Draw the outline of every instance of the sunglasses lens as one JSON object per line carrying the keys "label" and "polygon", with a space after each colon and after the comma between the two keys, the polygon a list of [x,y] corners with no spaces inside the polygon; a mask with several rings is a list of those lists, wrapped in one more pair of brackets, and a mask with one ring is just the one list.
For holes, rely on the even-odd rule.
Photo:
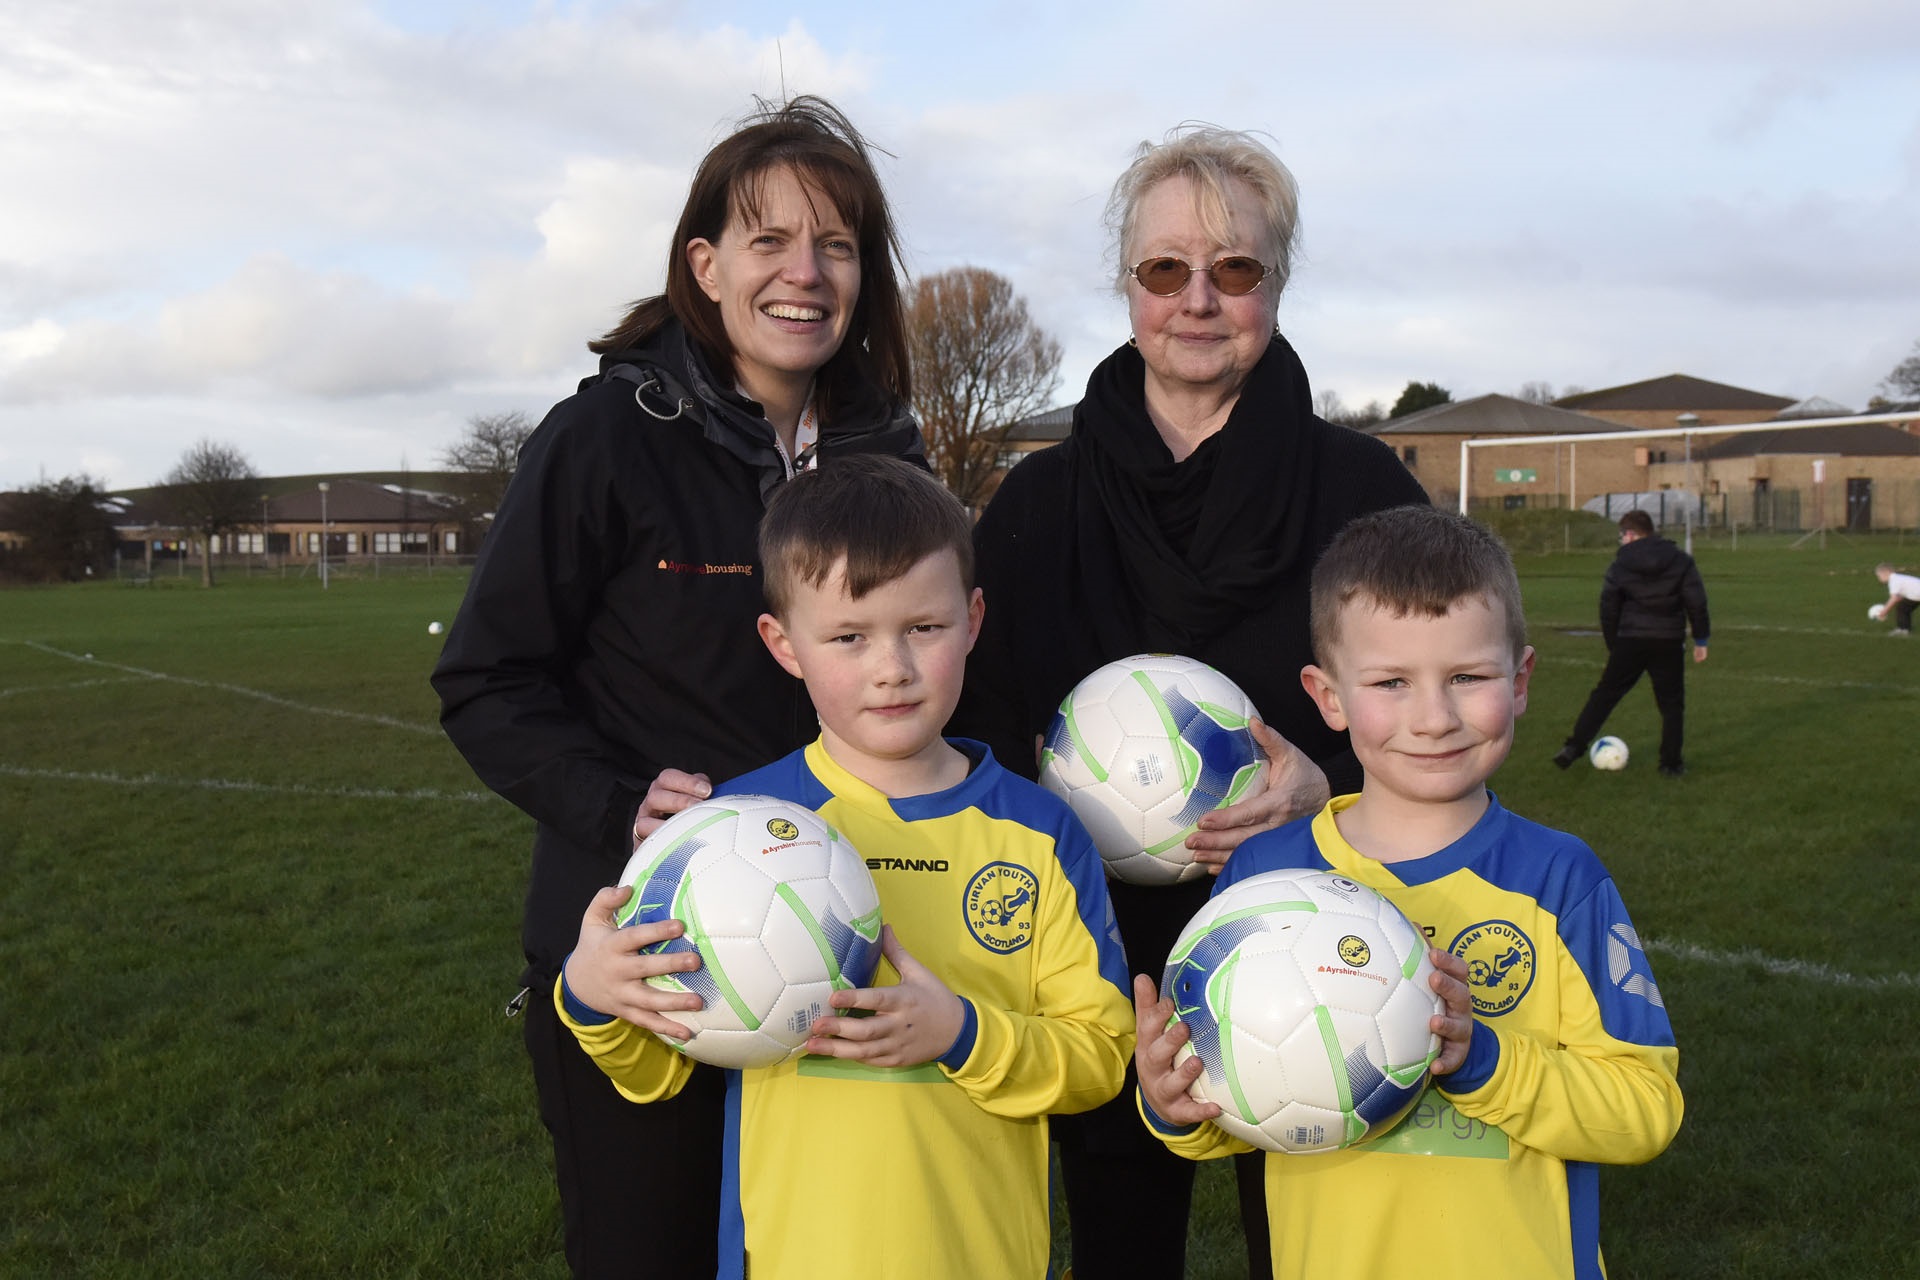
{"label": "sunglasses lens", "polygon": [[1214,285],[1220,292],[1232,296],[1245,295],[1257,287],[1266,273],[1264,265],[1254,258],[1239,256],[1220,258],[1212,265],[1211,272]]}
{"label": "sunglasses lens", "polygon": [[1149,292],[1158,296],[1170,296],[1178,293],[1184,287],[1191,275],[1191,269],[1183,260],[1171,257],[1158,257],[1141,261],[1133,270],[1134,278]]}

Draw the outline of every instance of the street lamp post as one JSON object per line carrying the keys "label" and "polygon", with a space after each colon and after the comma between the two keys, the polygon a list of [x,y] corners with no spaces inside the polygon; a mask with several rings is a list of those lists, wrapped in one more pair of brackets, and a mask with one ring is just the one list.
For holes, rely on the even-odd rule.
{"label": "street lamp post", "polygon": [[328,482],[322,481],[317,484],[320,495],[321,504],[320,561],[320,579],[323,590],[328,588],[328,539],[327,496],[330,486]]}

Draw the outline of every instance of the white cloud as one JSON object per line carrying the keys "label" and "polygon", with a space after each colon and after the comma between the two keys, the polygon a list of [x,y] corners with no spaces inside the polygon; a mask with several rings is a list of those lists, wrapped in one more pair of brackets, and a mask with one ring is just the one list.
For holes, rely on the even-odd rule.
{"label": "white cloud", "polygon": [[0,10],[0,164],[13,198],[0,202],[0,486],[83,469],[124,484],[151,481],[200,435],[231,439],[268,473],[430,463],[468,414],[516,407],[538,415],[593,366],[583,344],[660,283],[670,232],[695,161],[761,95],[787,86],[833,97],[889,153],[881,164],[915,273],[972,262],[1005,273],[1066,348],[1062,400],[1127,332],[1100,214],[1134,144],[1188,117],[1268,131],[1303,186],[1304,253],[1280,313],[1317,386],[1389,401],[1408,379],[1439,380],[1461,396],[1537,380],[1593,387],[1675,371],[1860,405],[1920,334],[1911,230],[1920,199],[1920,7],[1888,0],[1541,6],[1528,0],[1380,0],[1294,13],[1246,0],[1198,0],[1169,34],[1162,7],[1140,3],[926,10],[739,4],[724,25],[692,3],[361,4],[350,0],[74,0]]}

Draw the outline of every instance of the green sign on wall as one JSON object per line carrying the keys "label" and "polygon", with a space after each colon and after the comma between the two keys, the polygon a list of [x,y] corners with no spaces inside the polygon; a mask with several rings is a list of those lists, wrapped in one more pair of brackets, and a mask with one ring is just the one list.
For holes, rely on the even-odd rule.
{"label": "green sign on wall", "polygon": [[1495,469],[1494,478],[1497,483],[1528,483],[1538,481],[1537,469],[1528,468],[1526,469]]}

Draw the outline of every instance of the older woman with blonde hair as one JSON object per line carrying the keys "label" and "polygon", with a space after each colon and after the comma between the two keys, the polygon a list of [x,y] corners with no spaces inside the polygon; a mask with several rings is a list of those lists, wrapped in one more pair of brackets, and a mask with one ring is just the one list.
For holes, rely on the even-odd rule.
{"label": "older woman with blonde hair", "polygon": [[[1246,836],[1318,810],[1331,793],[1358,790],[1361,773],[1344,736],[1328,729],[1300,685],[1300,668],[1312,661],[1307,592],[1314,561],[1341,526],[1360,513],[1427,500],[1418,483],[1382,442],[1315,417],[1305,368],[1275,323],[1296,240],[1297,186],[1275,154],[1249,133],[1185,124],[1159,144],[1144,143],[1114,186],[1107,212],[1117,251],[1116,288],[1126,298],[1133,336],[1093,370],[1065,442],[1031,456],[1008,476],[976,527],[978,579],[989,605],[954,731],[985,739],[1008,766],[1033,774],[1036,740],[1073,684],[1103,663],[1140,652],[1177,652],[1217,667],[1245,690],[1265,720],[1255,733],[1267,757],[1268,785],[1259,796],[1208,815],[1188,842],[1196,859],[1217,867]],[[1144,1130],[1130,1086],[1107,1108],[1055,1121],[1072,1232],[1075,1280],[1182,1275],[1193,1168]],[[1109,885],[1132,973],[1158,975],[1180,929],[1209,893],[1209,880],[1164,887]],[[1254,1275],[1268,1267],[1258,1162],[1241,1188]]]}

